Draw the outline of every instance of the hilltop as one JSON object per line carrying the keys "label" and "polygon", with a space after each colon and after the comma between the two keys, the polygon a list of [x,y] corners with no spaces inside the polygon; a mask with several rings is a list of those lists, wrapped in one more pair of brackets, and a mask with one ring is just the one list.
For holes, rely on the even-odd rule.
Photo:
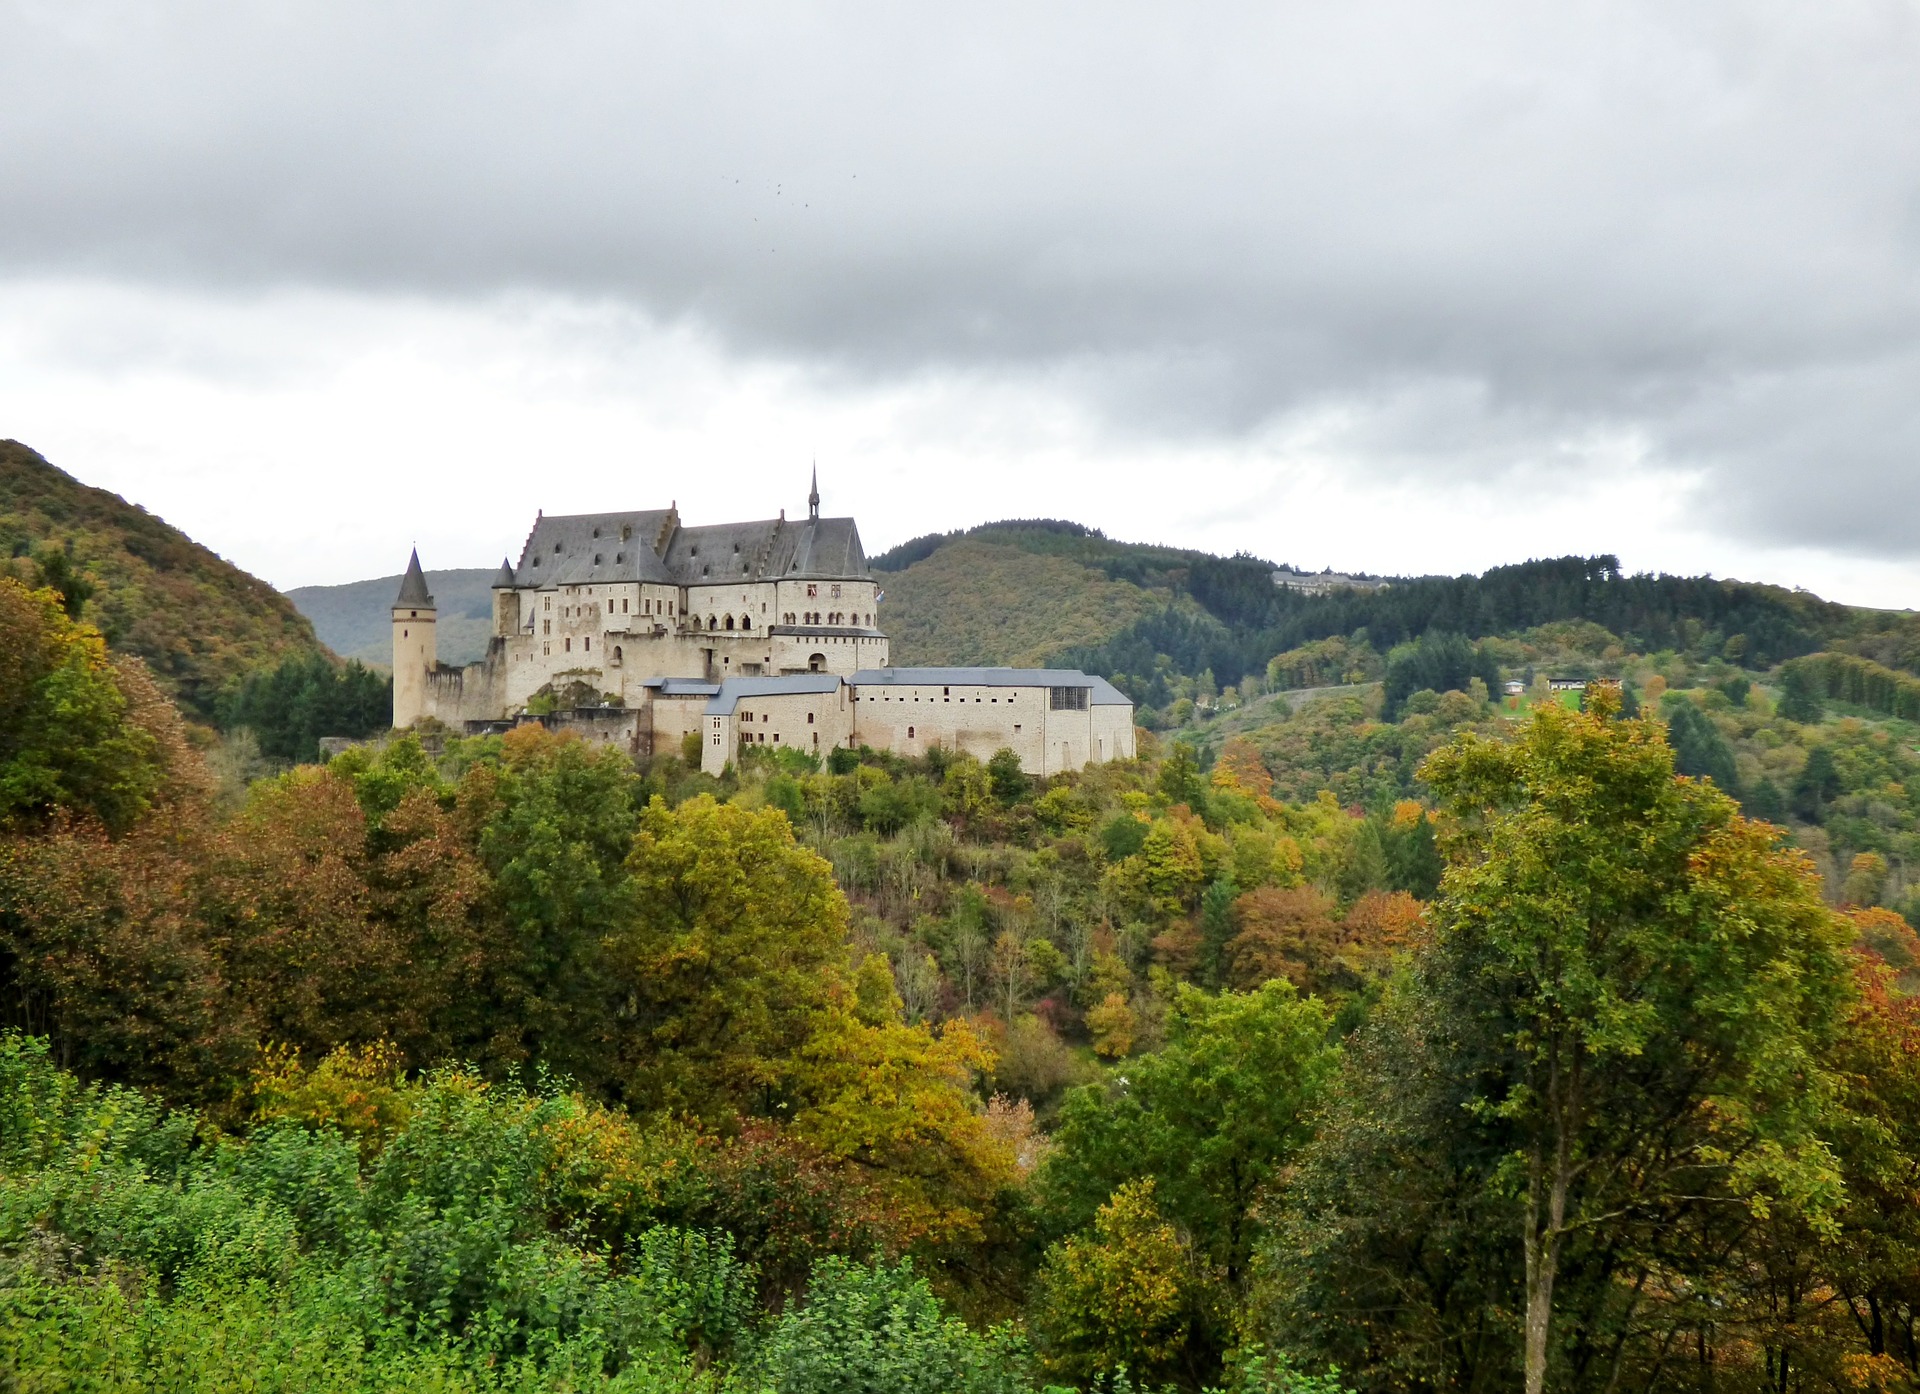
{"label": "hilltop", "polygon": [[219,695],[247,674],[294,658],[331,657],[307,620],[286,597],[141,508],[108,491],[84,485],[17,440],[0,440],[0,567],[30,582],[41,574],[34,558],[58,548],[92,590],[83,617],[100,628],[113,648],[143,658],[163,688],[193,716],[211,721]]}

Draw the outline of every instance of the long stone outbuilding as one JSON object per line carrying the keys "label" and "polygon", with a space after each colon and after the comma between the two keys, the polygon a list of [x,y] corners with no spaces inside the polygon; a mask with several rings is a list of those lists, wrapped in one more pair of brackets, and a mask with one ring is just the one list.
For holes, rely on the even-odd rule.
{"label": "long stone outbuilding", "polygon": [[810,754],[863,746],[916,757],[938,747],[988,758],[1001,749],[1012,749],[1029,773],[1049,775],[1135,755],[1133,703],[1104,679],[1075,670],[963,667],[864,669],[844,678],[831,674],[729,679],[712,695],[703,712],[701,769],[716,775],[744,748],[798,748]]}

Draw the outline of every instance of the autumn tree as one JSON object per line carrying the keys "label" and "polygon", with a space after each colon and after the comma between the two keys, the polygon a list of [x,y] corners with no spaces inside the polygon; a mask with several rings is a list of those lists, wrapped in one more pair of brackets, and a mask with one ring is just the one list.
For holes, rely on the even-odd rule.
{"label": "autumn tree", "polygon": [[675,809],[656,797],[642,813],[627,863],[632,913],[605,941],[601,963],[618,1016],[610,1042],[628,1101],[641,1108],[665,1107],[717,1118],[772,1111],[780,1099],[786,1067],[814,1033],[843,969],[848,909],[825,860],[795,842],[791,827],[777,809],[750,810],[701,796]]}
{"label": "autumn tree", "polygon": [[[1487,1181],[1511,1195],[1524,1298],[1520,1366],[1528,1394],[1536,1394],[1605,1329],[1680,1231],[1714,1226],[1736,1211],[1798,1211],[1826,1224],[1842,1191],[1823,1133],[1836,1087],[1822,1060],[1850,999],[1846,924],[1825,908],[1807,860],[1780,846],[1776,829],[1747,821],[1717,788],[1673,776],[1673,755],[1654,723],[1615,721],[1612,695],[1593,692],[1585,713],[1542,707],[1511,742],[1466,736],[1431,757],[1422,771],[1451,823],[1450,866],[1432,914],[1435,942],[1418,981],[1433,1000],[1443,1075],[1473,1081],[1464,1117],[1509,1157]],[[1589,1302],[1571,1331],[1557,1329],[1558,1278],[1571,1259],[1585,1280]]]}

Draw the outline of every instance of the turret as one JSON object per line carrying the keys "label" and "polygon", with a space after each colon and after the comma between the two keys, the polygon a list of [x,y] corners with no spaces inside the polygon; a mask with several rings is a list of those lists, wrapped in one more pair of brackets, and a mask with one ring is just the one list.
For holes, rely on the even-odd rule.
{"label": "turret", "polygon": [[437,667],[436,628],[437,611],[420,566],[416,548],[412,554],[393,606],[393,726],[404,730],[427,713],[428,674]]}
{"label": "turret", "polygon": [[811,487],[809,497],[809,517],[811,521],[817,521],[819,517],[820,501],[817,480],[817,464],[813,467]]}
{"label": "turret", "polygon": [[517,634],[520,622],[520,596],[510,560],[503,559],[502,566],[491,584],[493,605],[494,633],[496,637],[511,638]]}

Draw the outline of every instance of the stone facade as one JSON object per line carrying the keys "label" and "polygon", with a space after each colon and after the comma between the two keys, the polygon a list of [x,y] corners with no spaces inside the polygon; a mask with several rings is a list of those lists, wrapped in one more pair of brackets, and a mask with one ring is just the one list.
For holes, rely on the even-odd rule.
{"label": "stone facade", "polygon": [[987,757],[1003,747],[1015,749],[1027,770],[1046,774],[1134,754],[1132,705],[1105,681],[1076,672],[996,669],[889,669],[887,636],[877,627],[878,590],[852,518],[820,518],[816,482],[806,518],[686,528],[676,509],[538,518],[516,563],[504,560],[493,586],[493,636],[484,659],[457,669],[436,662],[436,608],[415,552],[393,606],[394,726],[402,729],[429,718],[466,732],[504,729],[527,719],[564,725],[642,755],[677,751],[689,732],[701,735],[702,767],[718,773],[745,743],[799,746],[814,753],[863,745],[917,755],[937,746]]}

